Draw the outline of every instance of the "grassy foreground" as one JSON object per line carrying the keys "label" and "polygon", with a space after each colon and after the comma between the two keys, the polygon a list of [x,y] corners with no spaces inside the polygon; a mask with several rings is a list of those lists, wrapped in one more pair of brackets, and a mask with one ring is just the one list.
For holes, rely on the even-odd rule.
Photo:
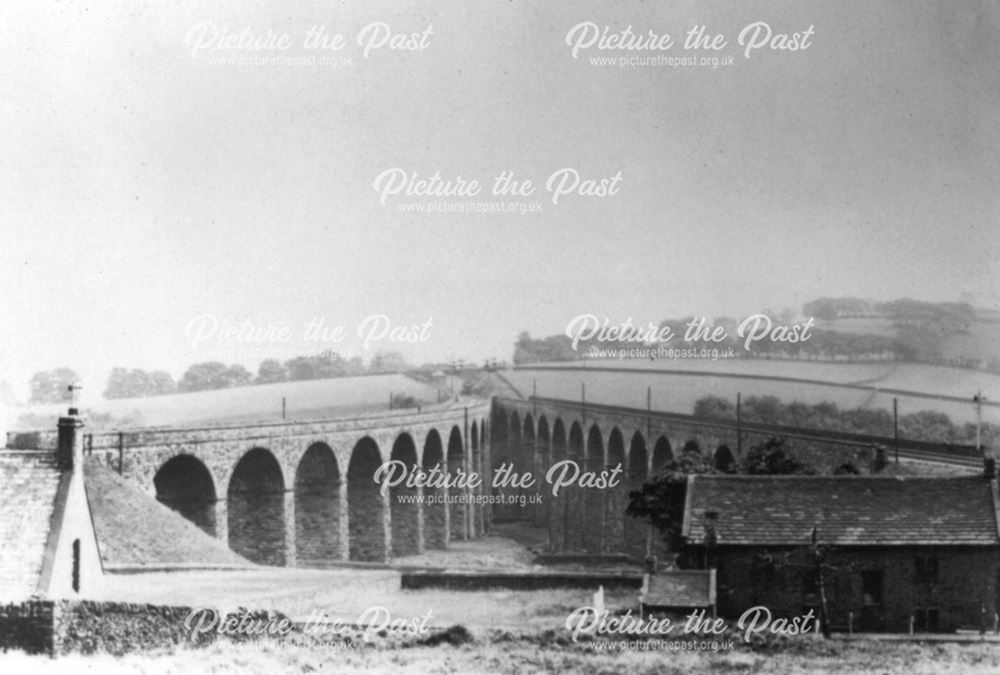
{"label": "grassy foreground", "polygon": [[739,646],[733,652],[635,651],[597,652],[589,644],[573,644],[551,634],[515,635],[500,633],[456,645],[347,645],[322,644],[291,646],[272,643],[244,644],[218,643],[202,649],[180,648],[173,651],[121,657],[75,655],[53,659],[16,653],[0,655],[0,671],[14,673],[141,673],[145,674],[226,673],[393,673],[578,673],[586,675],[613,673],[645,674],[720,673],[904,673],[914,675],[945,673],[1000,673],[1000,646],[984,644],[916,644],[801,640],[780,653],[762,653]]}

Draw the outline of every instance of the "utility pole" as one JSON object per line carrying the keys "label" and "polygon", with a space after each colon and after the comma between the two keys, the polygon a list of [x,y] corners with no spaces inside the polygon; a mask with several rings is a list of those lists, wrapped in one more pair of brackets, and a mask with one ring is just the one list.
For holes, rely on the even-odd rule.
{"label": "utility pole", "polygon": [[286,420],[286,397],[282,395],[282,420]]}
{"label": "utility pole", "polygon": [[741,393],[738,391],[736,409],[737,415],[737,456],[742,458],[742,416],[741,397]]}
{"label": "utility pole", "polygon": [[894,445],[895,461],[897,465],[899,462],[899,439],[898,416],[898,398],[894,396],[893,401]]}
{"label": "utility pole", "polygon": [[981,440],[982,412],[982,403],[987,399],[983,397],[980,390],[973,398],[973,401],[976,407],[977,414],[976,435],[976,450],[981,452],[982,447]]}
{"label": "utility pole", "polygon": [[818,576],[818,587],[820,603],[820,614],[819,618],[821,631],[824,638],[830,638],[831,634],[828,619],[828,614],[827,601],[825,589],[824,571],[827,566],[824,563],[825,553],[819,545],[817,528],[814,527],[811,534],[812,554],[816,572]]}

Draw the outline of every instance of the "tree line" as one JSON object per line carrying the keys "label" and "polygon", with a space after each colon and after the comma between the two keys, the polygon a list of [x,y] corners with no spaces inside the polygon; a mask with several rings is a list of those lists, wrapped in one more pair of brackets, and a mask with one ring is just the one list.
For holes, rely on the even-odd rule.
{"label": "tree line", "polygon": [[[892,436],[894,431],[892,414],[888,410],[859,408],[842,410],[834,403],[807,404],[799,402],[785,403],[773,396],[749,396],[742,399],[741,406],[742,419],[747,422],[784,426],[790,426],[873,435]],[[975,423],[955,424],[947,414],[930,410],[925,410],[898,416],[899,436],[910,439],[961,445],[974,445],[976,441],[976,427]],[[715,396],[707,396],[696,401],[693,414],[700,417],[736,420],[736,407],[731,401]],[[995,448],[1000,441],[1000,427],[985,422],[982,426],[982,444]]]}
{"label": "tree line", "polygon": [[[192,364],[176,382],[167,371],[117,367],[110,372],[103,394],[104,399],[134,398],[284,382],[347,377],[369,374],[402,372],[413,368],[399,352],[381,351],[375,354],[367,365],[358,357],[346,359],[334,353],[297,357],[283,361],[276,359],[266,359],[259,364],[256,376],[242,365],[211,361]],[[34,373],[29,383],[31,403],[61,403],[69,398],[69,386],[78,383],[80,379],[76,371],[67,366]]]}

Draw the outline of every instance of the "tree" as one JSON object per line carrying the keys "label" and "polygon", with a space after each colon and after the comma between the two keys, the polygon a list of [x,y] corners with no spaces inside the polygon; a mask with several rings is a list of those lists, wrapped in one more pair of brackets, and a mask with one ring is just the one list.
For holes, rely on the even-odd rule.
{"label": "tree", "polygon": [[287,370],[287,380],[292,381],[323,379],[342,377],[346,374],[346,365],[342,358],[336,354],[327,355],[302,356],[286,361],[284,366]]}
{"label": "tree", "polygon": [[176,392],[177,386],[172,376],[165,371],[157,370],[149,373],[148,395],[160,395],[174,393]]}
{"label": "tree", "polygon": [[778,475],[801,474],[807,475],[814,474],[815,470],[792,455],[786,447],[784,439],[772,437],[766,442],[752,446],[743,461],[743,467],[744,473],[752,475]]}
{"label": "tree", "polygon": [[516,364],[561,361],[571,361],[576,360],[584,354],[589,343],[582,340],[577,351],[573,350],[571,338],[563,334],[550,336],[545,338],[533,339],[528,332],[521,332],[518,337],[512,361]]}
{"label": "tree", "polygon": [[30,388],[31,392],[30,399],[31,403],[58,403],[69,399],[68,387],[79,380],[78,374],[70,368],[62,367],[52,370],[35,372],[30,381]]}
{"label": "tree", "polygon": [[706,396],[696,401],[694,408],[694,415],[700,417],[723,419],[736,419],[736,414],[735,406],[729,401],[723,398],[716,396]]}
{"label": "tree", "polygon": [[288,376],[287,369],[278,359],[266,359],[260,363],[255,383],[263,384],[287,381]]}
{"label": "tree", "polygon": [[161,370],[149,372],[139,369],[126,369],[121,367],[112,369],[103,395],[105,399],[115,399],[152,396],[172,393],[177,389],[171,374]]}
{"label": "tree", "polygon": [[186,371],[177,386],[179,391],[187,392],[219,389],[249,385],[252,379],[250,372],[242,366],[238,365],[227,366],[221,362],[213,361],[194,364]]}
{"label": "tree", "polygon": [[700,474],[717,473],[705,457],[691,453],[682,453],[679,457],[668,462],[656,477],[644,483],[639,490],[629,492],[630,501],[626,511],[627,515],[648,520],[668,541],[671,549],[676,549],[680,537],[686,493],[687,478],[688,474]]}
{"label": "tree", "polygon": [[373,373],[385,373],[404,372],[413,368],[400,353],[393,351],[385,351],[379,350],[372,359],[368,370]]}
{"label": "tree", "polygon": [[776,425],[782,422],[782,416],[783,406],[780,400],[774,396],[749,396],[743,402],[743,416],[745,420],[759,423]]}

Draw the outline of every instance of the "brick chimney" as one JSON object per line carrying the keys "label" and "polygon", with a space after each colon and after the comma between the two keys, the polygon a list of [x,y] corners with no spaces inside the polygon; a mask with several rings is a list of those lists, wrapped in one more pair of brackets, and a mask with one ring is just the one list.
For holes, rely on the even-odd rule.
{"label": "brick chimney", "polygon": [[83,457],[83,436],[81,430],[84,425],[79,416],[77,407],[70,407],[67,416],[59,418],[58,429],[57,462],[61,468],[75,470],[82,467]]}

